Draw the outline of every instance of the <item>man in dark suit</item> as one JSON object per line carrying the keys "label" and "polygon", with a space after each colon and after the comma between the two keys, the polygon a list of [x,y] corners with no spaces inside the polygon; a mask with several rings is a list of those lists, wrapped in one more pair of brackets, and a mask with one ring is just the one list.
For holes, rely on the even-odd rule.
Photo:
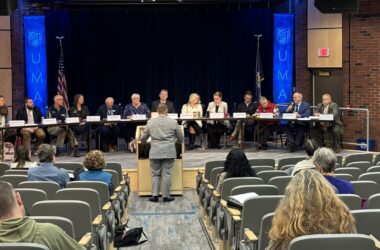
{"label": "man in dark suit", "polygon": [[163,88],[160,92],[159,97],[161,99],[153,101],[151,107],[151,111],[153,112],[157,112],[157,108],[159,103],[164,103],[166,104],[168,109],[168,113],[176,113],[173,102],[172,102],[168,100],[168,90],[164,89]]}
{"label": "man in dark suit", "polygon": [[[17,120],[24,120],[26,124],[37,124],[41,123],[41,121],[42,115],[39,107],[35,106],[34,105],[33,99],[32,99],[28,97],[24,99],[24,106],[21,108],[17,110],[16,117]],[[23,128],[18,132],[21,134],[22,138],[22,142],[24,146],[29,147],[30,147],[31,136],[34,135],[36,138],[36,145],[35,143],[36,150],[44,141],[46,136],[44,130],[36,126],[36,127]]]}
{"label": "man in dark suit", "polygon": [[[120,132],[120,129],[118,125],[114,123],[103,123],[105,124],[100,127],[99,131],[101,138],[101,149],[103,152],[114,151],[116,151],[115,150],[117,146],[117,139]],[[121,115],[121,110],[119,106],[114,104],[114,100],[111,96],[105,99],[105,104],[101,105],[98,109],[97,114],[98,115],[100,116],[101,120],[106,119],[108,115]]]}
{"label": "man in dark suit", "polygon": [[331,94],[324,94],[322,97],[322,102],[317,105],[315,116],[319,116],[321,114],[333,114],[334,120],[330,122],[317,122],[311,130],[311,137],[317,142],[319,147],[325,147],[325,134],[332,139],[333,144],[332,146],[335,152],[341,152],[341,146],[343,135],[343,124],[340,117],[340,112],[338,104],[332,102]]}
{"label": "man in dark suit", "polygon": [[[288,146],[290,152],[296,151],[297,147],[303,147],[305,133],[309,128],[309,124],[301,121],[290,121],[285,127],[285,131],[287,136]],[[303,98],[301,93],[295,92],[293,95],[293,102],[286,108],[286,113],[292,113],[296,114],[296,118],[309,117],[311,113],[310,110],[310,104],[302,100]]]}

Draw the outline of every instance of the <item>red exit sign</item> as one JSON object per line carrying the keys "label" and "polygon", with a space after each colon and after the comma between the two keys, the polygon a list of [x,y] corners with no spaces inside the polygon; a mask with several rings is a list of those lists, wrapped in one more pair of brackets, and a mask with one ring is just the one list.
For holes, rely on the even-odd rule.
{"label": "red exit sign", "polygon": [[318,57],[329,57],[329,48],[318,48]]}

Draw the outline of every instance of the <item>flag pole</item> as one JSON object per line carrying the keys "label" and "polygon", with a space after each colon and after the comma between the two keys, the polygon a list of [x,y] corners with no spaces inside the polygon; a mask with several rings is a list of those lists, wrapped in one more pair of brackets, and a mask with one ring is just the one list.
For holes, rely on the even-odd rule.
{"label": "flag pole", "polygon": [[68,96],[67,89],[67,85],[65,77],[64,69],[63,54],[63,49],[62,40],[66,37],[62,36],[56,36],[56,38],[59,42],[60,46],[60,52],[58,70],[58,75],[57,94],[58,94],[62,96],[64,100],[63,101],[63,105],[67,110],[69,107]]}
{"label": "flag pole", "polygon": [[261,83],[264,79],[261,74],[262,67],[261,63],[260,52],[260,38],[264,35],[260,34],[255,34],[253,35],[257,38],[257,42],[256,59],[256,70],[255,74],[256,84],[256,98],[258,102],[261,96]]}

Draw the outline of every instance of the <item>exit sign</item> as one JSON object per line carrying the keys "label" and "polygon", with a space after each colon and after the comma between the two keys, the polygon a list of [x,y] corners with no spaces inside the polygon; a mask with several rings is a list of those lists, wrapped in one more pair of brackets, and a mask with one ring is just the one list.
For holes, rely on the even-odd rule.
{"label": "exit sign", "polygon": [[329,57],[329,48],[318,48],[318,57]]}

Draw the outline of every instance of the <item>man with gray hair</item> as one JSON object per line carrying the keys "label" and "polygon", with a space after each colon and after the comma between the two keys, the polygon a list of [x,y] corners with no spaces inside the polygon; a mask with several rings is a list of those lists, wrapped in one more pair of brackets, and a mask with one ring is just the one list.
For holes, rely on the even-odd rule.
{"label": "man with gray hair", "polygon": [[335,188],[338,194],[354,194],[352,183],[342,179],[334,177],[334,173],[335,165],[337,160],[335,154],[331,149],[323,147],[316,150],[313,157],[316,168]]}
{"label": "man with gray hair", "polygon": [[28,181],[52,181],[58,183],[63,189],[69,181],[69,177],[68,172],[64,169],[58,168],[54,165],[55,155],[55,148],[49,144],[41,144],[38,149],[37,154],[39,159],[38,166],[28,169]]}
{"label": "man with gray hair", "polygon": [[14,190],[10,183],[0,181],[0,243],[34,243],[41,244],[51,249],[64,249],[71,250],[86,249],[66,234],[62,229],[55,225],[48,223],[39,223],[29,217],[25,217],[25,209],[20,194]]}
{"label": "man with gray hair", "polygon": [[158,197],[160,186],[161,171],[163,176],[163,187],[162,194],[164,202],[169,202],[174,200],[174,197],[170,197],[171,179],[172,171],[174,163],[174,160],[177,156],[176,147],[176,143],[183,143],[183,134],[176,120],[169,118],[167,115],[168,110],[166,104],[160,103],[157,109],[159,116],[150,120],[147,124],[145,129],[141,138],[141,143],[146,143],[149,137],[151,137],[151,148],[149,154],[150,163],[152,171],[152,197],[148,199],[153,202],[158,202]]}

